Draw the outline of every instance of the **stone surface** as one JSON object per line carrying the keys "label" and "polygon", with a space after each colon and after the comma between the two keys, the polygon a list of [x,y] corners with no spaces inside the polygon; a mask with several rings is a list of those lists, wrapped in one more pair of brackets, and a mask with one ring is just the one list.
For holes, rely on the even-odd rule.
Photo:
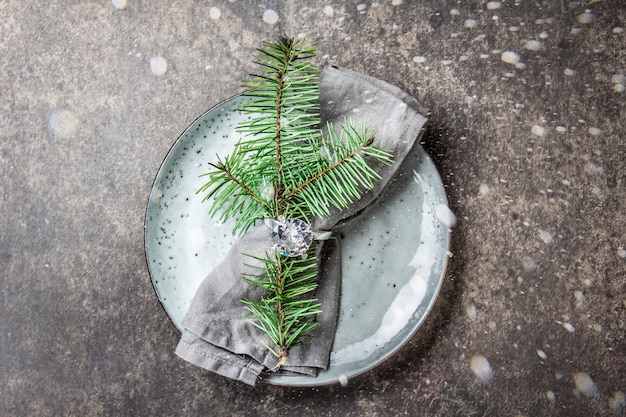
{"label": "stone surface", "polygon": [[[626,203],[625,142],[626,6],[622,0],[554,2],[547,1],[459,2],[450,0],[361,2],[283,1],[62,1],[0,1],[0,158],[2,191],[0,195],[0,318],[0,413],[4,416],[114,415],[143,416],[170,415],[463,416],[472,415],[525,416],[623,415],[626,386]],[[448,276],[436,308],[414,340],[380,368],[334,386],[303,390],[264,385],[251,388],[213,375],[182,362],[173,353],[179,335],[160,306],[151,285],[143,250],[143,218],[150,186],[163,158],[179,134],[210,106],[240,91],[239,83],[253,68],[250,57],[261,41],[284,33],[316,40],[320,65],[336,64],[377,76],[410,92],[432,112],[423,144],[439,167],[456,220]]]}

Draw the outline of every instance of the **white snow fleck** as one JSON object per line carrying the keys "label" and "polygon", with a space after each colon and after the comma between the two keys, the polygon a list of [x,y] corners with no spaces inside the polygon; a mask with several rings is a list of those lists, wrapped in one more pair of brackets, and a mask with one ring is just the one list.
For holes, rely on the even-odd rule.
{"label": "white snow fleck", "polygon": [[541,137],[545,135],[546,133],[546,129],[542,126],[538,125],[534,125],[531,129],[531,133],[537,136]]}
{"label": "white snow fleck", "polygon": [[592,175],[602,174],[603,172],[603,167],[598,165],[592,161],[588,161],[585,166],[584,170],[587,174]]}
{"label": "white snow fleck", "polygon": [[536,352],[539,357],[544,361],[546,361],[548,357],[547,356],[547,355],[543,350],[539,349],[537,349]]}
{"label": "white snow fleck", "polygon": [[529,40],[525,43],[524,48],[531,51],[538,51],[542,49],[544,47],[543,46],[542,42],[535,40]]}
{"label": "white snow fleck", "polygon": [[122,10],[126,8],[127,6],[127,0],[112,0],[112,5],[116,8]]}
{"label": "white snow fleck", "polygon": [[164,57],[160,56],[153,56],[150,60],[150,69],[152,73],[156,76],[161,76],[166,73],[168,69],[168,65],[167,61]]}
{"label": "white snow fleck", "polygon": [[568,129],[566,128],[568,127],[562,126],[557,126],[556,129],[557,132],[560,133],[566,133]]}
{"label": "white snow fleck", "polygon": [[626,77],[624,74],[620,73],[616,73],[611,76],[611,82],[615,84],[619,83],[623,83],[626,81]]}
{"label": "white snow fleck", "polygon": [[451,228],[455,226],[457,222],[457,217],[447,205],[443,204],[438,204],[435,208],[435,213],[438,220],[447,227]]}
{"label": "white snow fleck", "polygon": [[581,393],[586,396],[595,396],[597,393],[597,389],[596,385],[592,379],[587,373],[583,372],[578,372],[573,375],[573,379],[576,389],[575,393]]}
{"label": "white snow fleck", "polygon": [[362,11],[366,9],[367,7],[368,6],[364,3],[361,3],[357,5],[357,9],[358,11]]}
{"label": "white snow fleck", "polygon": [[501,55],[501,60],[506,63],[511,64],[517,64],[520,60],[520,56],[518,53],[511,51],[504,51]]}
{"label": "white snow fleck", "polygon": [[626,259],[626,250],[621,246],[617,248],[617,254],[620,258],[625,259]]}
{"label": "white snow fleck", "polygon": [[566,323],[562,323],[562,325],[568,332],[573,333],[575,332],[575,330],[574,326],[569,323],[565,322]]}
{"label": "white snow fleck", "polygon": [[391,4],[394,6],[402,5],[403,4],[403,0],[392,0]]}
{"label": "white snow fleck", "polygon": [[68,138],[74,134],[78,125],[78,119],[72,111],[61,108],[53,111],[50,115],[48,121],[48,130],[55,136],[61,138]]}
{"label": "white snow fleck", "polygon": [[515,67],[518,69],[524,69],[526,68],[526,64],[521,62],[519,62],[515,64]]}
{"label": "white snow fleck", "polygon": [[552,235],[549,231],[545,230],[540,230],[539,232],[539,236],[542,241],[546,244],[548,245],[552,244],[554,240]]}
{"label": "white snow fleck", "polygon": [[333,6],[329,5],[325,5],[323,9],[323,13],[327,16],[332,17],[334,14],[334,10]]}
{"label": "white snow fleck", "polygon": [[442,60],[441,63],[443,65],[450,65],[454,62],[451,60]]}
{"label": "white snow fleck", "polygon": [[483,355],[478,354],[473,356],[470,360],[470,368],[471,370],[477,378],[479,382],[486,383],[492,381],[494,377],[494,373],[492,368],[489,362]]}
{"label": "white snow fleck", "polygon": [[489,1],[486,6],[488,10],[492,10],[499,9],[501,8],[502,4],[500,1]]}
{"label": "white snow fleck", "polygon": [[544,31],[540,33],[539,36],[540,39],[547,39],[549,36],[550,35],[546,32]]}
{"label": "white snow fleck", "polygon": [[219,8],[214,6],[209,9],[209,17],[214,20],[218,20],[221,16],[221,12]]}
{"label": "white snow fleck", "polygon": [[451,9],[450,11],[450,15],[455,15],[453,16],[460,15],[460,11],[457,9]]}
{"label": "white snow fleck", "polygon": [[423,63],[427,60],[425,56],[418,55],[413,57],[413,61],[417,63]]}
{"label": "white snow fleck", "polygon": [[262,19],[265,23],[272,25],[276,24],[279,20],[279,16],[277,12],[274,10],[270,8],[268,8],[263,12]]}
{"label": "white snow fleck", "polygon": [[556,398],[554,392],[550,390],[546,391],[546,396],[549,401],[554,402]]}
{"label": "white snow fleck", "polygon": [[339,380],[340,385],[345,388],[346,387],[348,386],[348,379],[346,375],[340,375],[338,380]]}
{"label": "white snow fleck", "polygon": [[585,12],[577,16],[577,19],[578,23],[583,24],[588,24],[593,22],[596,18],[595,14],[590,10],[588,8]]}
{"label": "white snow fleck", "polygon": [[622,34],[624,32],[624,28],[619,26],[617,26],[613,28],[612,33],[615,34]]}
{"label": "white snow fleck", "polygon": [[473,321],[475,321],[477,318],[477,311],[475,307],[476,306],[471,305],[467,307],[466,308],[466,313],[469,319]]}
{"label": "white snow fleck", "polygon": [[590,134],[594,136],[597,136],[602,134],[602,129],[601,129],[597,127],[589,127],[588,132]]}
{"label": "white snow fleck", "polygon": [[516,32],[520,30],[520,27],[518,26],[510,26],[509,29],[509,31],[514,32]]}
{"label": "white snow fleck", "polygon": [[474,19],[466,19],[464,22],[464,27],[467,28],[473,28],[477,26],[478,22]]}
{"label": "white snow fleck", "polygon": [[537,266],[535,262],[532,258],[528,257],[525,257],[522,261],[522,266],[523,270],[527,272],[531,272],[535,270]]}
{"label": "white snow fleck", "polygon": [[479,192],[481,196],[485,196],[489,194],[490,190],[489,184],[483,183],[479,186]]}
{"label": "white snow fleck", "polygon": [[585,302],[585,298],[584,294],[580,291],[576,291],[575,290],[574,295],[576,301],[576,305],[578,308],[582,308],[583,307]]}
{"label": "white snow fleck", "polygon": [[563,73],[567,76],[574,76],[576,74],[576,70],[570,68],[566,68]]}
{"label": "white snow fleck", "polygon": [[608,403],[610,408],[617,413],[620,413],[626,406],[626,397],[623,392],[619,391],[615,391],[613,397],[612,397],[608,399]]}

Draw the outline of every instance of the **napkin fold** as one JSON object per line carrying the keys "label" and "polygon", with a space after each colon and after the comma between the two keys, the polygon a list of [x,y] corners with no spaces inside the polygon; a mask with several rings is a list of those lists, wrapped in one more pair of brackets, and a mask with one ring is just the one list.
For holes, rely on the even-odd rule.
{"label": "napkin fold", "polygon": [[[258,274],[258,270],[245,265],[251,261],[249,255],[264,257],[271,247],[270,230],[263,224],[253,228],[235,242],[225,258],[201,283],[182,322],[184,329],[175,353],[188,362],[221,375],[253,385],[265,374],[276,367],[278,359],[263,346],[263,341],[271,346],[269,338],[260,330],[241,317],[250,315],[241,298],[260,299],[264,290],[241,279],[244,274]],[[382,180],[344,211],[333,210],[330,217],[312,219],[312,230],[331,230],[357,216],[371,204],[387,185],[416,141],[423,132],[426,111],[415,99],[396,87],[378,79],[342,67],[327,67],[320,74],[320,103],[322,124],[333,123],[339,133],[341,124],[350,119],[358,126],[365,122],[369,130],[375,131],[375,145],[393,151],[394,163],[379,170]],[[340,245],[336,238],[317,242],[318,284],[315,297],[321,302],[323,312],[316,316],[317,325],[310,335],[309,341],[290,349],[288,359],[277,372],[281,374],[301,374],[315,376],[320,369],[328,369],[339,307],[341,275]]]}

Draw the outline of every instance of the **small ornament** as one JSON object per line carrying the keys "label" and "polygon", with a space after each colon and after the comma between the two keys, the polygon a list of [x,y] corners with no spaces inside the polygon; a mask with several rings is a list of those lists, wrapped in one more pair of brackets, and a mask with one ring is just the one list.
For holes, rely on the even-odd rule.
{"label": "small ornament", "polygon": [[300,219],[287,219],[283,216],[279,216],[278,220],[271,219],[267,219],[266,223],[272,230],[271,237],[274,249],[281,254],[288,257],[296,257],[307,258],[307,251],[312,244],[313,234],[308,223]]}

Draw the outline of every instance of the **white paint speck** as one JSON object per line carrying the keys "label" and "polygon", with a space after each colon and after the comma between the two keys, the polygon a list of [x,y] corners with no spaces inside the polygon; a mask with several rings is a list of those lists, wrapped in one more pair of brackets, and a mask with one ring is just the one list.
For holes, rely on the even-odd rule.
{"label": "white paint speck", "polygon": [[565,322],[561,324],[568,332],[573,333],[575,332],[575,329],[573,325],[569,323]]}
{"label": "white paint speck", "polygon": [[348,386],[348,379],[346,375],[340,375],[339,377],[339,381],[340,385],[344,388]]}
{"label": "white paint speck", "polygon": [[626,397],[623,392],[619,391],[615,391],[613,397],[612,397],[608,399],[608,403],[610,408],[617,413],[619,413],[626,408]]}
{"label": "white paint speck", "polygon": [[566,68],[563,72],[565,76],[574,76],[576,74],[576,70],[570,68]]}
{"label": "white paint speck", "polygon": [[550,390],[546,391],[546,397],[549,401],[554,402],[556,398],[554,392]]}
{"label": "white paint speck", "polygon": [[209,14],[210,18],[214,20],[218,20],[221,16],[221,12],[219,8],[214,6],[209,9]]}
{"label": "white paint speck", "polygon": [[112,0],[112,5],[116,8],[120,10],[126,9],[126,8],[128,4],[127,0]]}
{"label": "white paint speck", "polygon": [[540,230],[539,232],[539,236],[542,241],[547,245],[551,245],[552,244],[554,240],[552,235],[549,231],[545,230]]}
{"label": "white paint speck", "polygon": [[417,63],[423,63],[427,60],[425,56],[418,55],[413,57],[413,61]]}
{"label": "white paint speck", "polygon": [[625,249],[621,246],[617,248],[617,253],[618,257],[623,258],[621,259],[626,259],[626,249]]}
{"label": "white paint speck", "polygon": [[499,1],[489,1],[486,6],[488,10],[494,10],[499,9],[502,7],[502,3]]}
{"label": "white paint speck", "polygon": [[576,393],[580,393],[586,396],[595,396],[597,393],[597,389],[596,385],[592,379],[587,373],[583,372],[578,372],[573,375],[573,379],[576,389]]}
{"label": "white paint speck", "polygon": [[511,51],[506,51],[502,52],[501,57],[502,62],[504,62],[510,64],[517,64],[520,60],[520,56],[518,53]]}
{"label": "white paint speck", "polygon": [[435,213],[438,220],[447,227],[451,228],[455,226],[457,222],[457,217],[447,205],[443,204],[438,204],[435,208]]}
{"label": "white paint speck", "polygon": [[549,38],[549,34],[546,32],[544,31],[540,33],[539,36],[540,39],[545,39]]}
{"label": "white paint speck", "polygon": [[368,6],[364,3],[361,3],[357,5],[357,10],[360,11],[364,11],[367,7]]}
{"label": "white paint speck", "polygon": [[398,6],[403,4],[403,0],[392,0],[392,3],[390,3],[394,6]]}
{"label": "white paint speck", "polygon": [[160,56],[153,56],[150,60],[150,69],[155,76],[160,76],[164,75],[167,71],[168,69],[168,65],[167,61],[164,57]]}
{"label": "white paint speck", "polygon": [[460,11],[457,9],[451,9],[450,11],[450,15],[451,15],[455,16],[460,15]]}
{"label": "white paint speck", "polygon": [[560,133],[567,133],[568,130],[567,127],[563,126],[557,126],[556,129],[557,132]]}
{"label": "white paint speck", "polygon": [[48,125],[49,131],[55,136],[61,138],[68,138],[74,134],[78,125],[78,119],[72,111],[63,108],[54,110],[49,116]]}
{"label": "white paint speck", "polygon": [[473,28],[477,26],[478,22],[474,19],[466,19],[464,22],[464,27],[467,28]]}
{"label": "white paint speck", "polygon": [[613,28],[612,31],[613,34],[620,34],[624,33],[624,28],[619,26],[617,26]]}
{"label": "white paint speck", "polygon": [[476,377],[479,382],[484,383],[491,382],[494,377],[494,373],[492,368],[490,364],[487,359],[482,355],[473,355],[470,361],[470,368]]}
{"label": "white paint speck", "polygon": [[548,357],[547,356],[547,355],[543,350],[539,349],[537,349],[536,354],[544,361],[546,361]]}
{"label": "white paint speck", "polygon": [[490,190],[489,184],[483,183],[479,186],[479,192],[481,196],[485,196],[489,194]]}
{"label": "white paint speck", "polygon": [[262,18],[265,23],[272,25],[276,24],[279,20],[279,18],[278,13],[274,10],[270,8],[267,8],[263,13],[263,14]]}
{"label": "white paint speck", "polygon": [[540,51],[543,47],[543,46],[542,42],[535,40],[529,40],[525,43],[524,48],[531,51]]}
{"label": "white paint speck", "polygon": [[530,132],[536,136],[542,137],[543,136],[546,134],[546,130],[543,126],[537,125],[533,125]]}
{"label": "white paint speck", "polygon": [[595,14],[590,10],[588,8],[585,12],[577,16],[577,22],[581,24],[589,24],[593,22],[596,18]]}
{"label": "white paint speck", "polygon": [[323,12],[326,16],[331,17],[334,15],[334,10],[333,6],[329,5],[325,5],[323,9]]}

